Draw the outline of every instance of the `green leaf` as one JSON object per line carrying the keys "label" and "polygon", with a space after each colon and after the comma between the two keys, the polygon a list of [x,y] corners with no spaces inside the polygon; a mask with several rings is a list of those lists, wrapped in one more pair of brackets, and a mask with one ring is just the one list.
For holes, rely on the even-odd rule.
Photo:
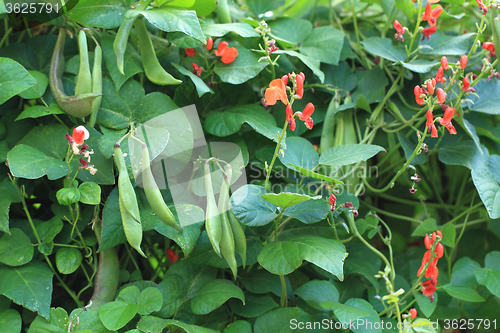
{"label": "green leaf", "polygon": [[36,227],[37,232],[40,238],[44,243],[48,243],[52,242],[62,229],[64,225],[62,221],[59,217],[55,216],[54,217],[49,220],[49,221],[38,224]]}
{"label": "green leaf", "polygon": [[500,103],[500,80],[493,80],[489,81],[486,79],[480,79],[474,87],[478,96],[473,95],[469,95],[467,103],[468,107],[472,110],[489,114],[500,114],[500,111],[498,107],[498,103]]}
{"label": "green leaf", "polygon": [[406,52],[401,48],[393,45],[392,40],[388,38],[370,37],[361,42],[367,51],[374,55],[378,56],[396,63],[399,62],[404,62],[406,58]]}
{"label": "green leaf", "polygon": [[[411,156],[416,148],[416,144],[411,141],[405,136],[400,133],[398,133],[398,138],[405,153],[406,159],[408,160]],[[426,155],[422,153],[421,153],[417,155],[416,155],[412,161],[412,165],[416,165],[425,163],[426,159]]]}
{"label": "green leaf", "polygon": [[208,133],[221,137],[228,136],[233,134],[239,131],[243,123],[247,123],[259,133],[276,142],[278,141],[278,136],[282,129],[276,127],[276,122],[273,116],[268,113],[260,106],[253,104],[248,105],[242,105],[229,108],[222,112],[212,112],[207,118],[205,122],[205,128]]}
{"label": "green leaf", "polygon": [[274,299],[269,295],[256,295],[252,293],[245,292],[245,304],[243,304],[238,300],[229,300],[229,303],[232,311],[233,311],[237,314],[246,318],[252,318],[257,317],[262,315],[268,311],[278,307],[278,305]]}
{"label": "green leaf", "polygon": [[290,46],[297,45],[303,41],[312,31],[313,27],[310,21],[302,19],[289,17],[284,17],[277,20],[270,22],[269,26],[271,29],[270,35],[274,38],[279,42],[282,41],[286,44],[291,44]]}
{"label": "green leaf", "polygon": [[468,257],[463,257],[456,261],[453,267],[451,279],[450,283],[451,285],[468,287],[473,288],[477,287],[478,283],[475,276],[475,271],[481,267],[477,262],[472,259]]}
{"label": "green leaf", "polygon": [[322,27],[314,28],[309,35],[300,46],[300,52],[306,55],[328,64],[336,65],[338,64],[344,40],[344,33],[330,26],[324,26]]}
{"label": "green leaf", "polygon": [[111,29],[118,28],[123,21],[125,12],[130,9],[128,1],[118,0],[109,0],[105,2],[98,0],[80,0],[73,9],[66,14],[70,18],[84,25],[106,29]]}
{"label": "green leaf", "polygon": [[485,267],[488,268],[496,270],[500,270],[500,252],[498,251],[492,251],[487,254],[485,258]]}
{"label": "green leaf", "polygon": [[164,319],[156,317],[150,316],[143,316],[137,325],[139,332],[162,332],[166,328],[172,329],[177,332],[180,327],[184,332],[189,333],[218,333],[218,331],[191,324],[184,323],[177,320],[169,319]]}
{"label": "green leaf", "polygon": [[327,239],[317,236],[311,236],[305,235],[291,237],[284,241],[278,241],[267,244],[258,256],[258,261],[262,266],[273,274],[282,275],[286,275],[292,272],[301,265],[303,260],[310,262],[336,276],[342,281],[344,279],[343,268],[344,260],[347,256],[344,245],[336,240]]}
{"label": "green leaf", "polygon": [[489,159],[488,152],[485,147],[483,150],[483,155],[475,159],[474,164],[475,164],[471,172],[472,180],[487,211],[490,218],[495,219],[500,217],[500,188],[499,184],[495,179],[489,168]]}
{"label": "green leaf", "polygon": [[319,163],[319,157],[317,152],[311,142],[301,137],[291,137],[286,140],[287,148],[284,153],[284,155],[280,154],[279,157],[280,161],[286,166],[293,169],[298,170],[291,165],[295,165],[309,170],[316,168]]}
{"label": "green leaf", "polygon": [[163,302],[163,296],[161,292],[157,288],[153,287],[145,288],[140,294],[139,305],[138,313],[143,316],[158,311],[162,308]]}
{"label": "green leaf", "polygon": [[320,157],[319,163],[323,165],[340,166],[347,165],[362,161],[365,161],[375,155],[379,152],[383,151],[386,152],[384,148],[376,145],[360,144],[352,144],[348,145],[344,145],[333,147],[325,151]]}
{"label": "green leaf", "polygon": [[27,72],[37,81],[34,85],[20,93],[19,92],[19,96],[25,99],[36,99],[42,97],[45,92],[48,86],[49,80],[46,74],[36,71],[31,70]]}
{"label": "green leaf", "polygon": [[34,248],[29,237],[20,229],[14,228],[10,228],[10,235],[6,232],[0,239],[0,262],[7,265],[12,266],[20,266],[25,264],[31,261],[33,257],[34,252]]}
{"label": "green leaf", "polygon": [[309,200],[316,200],[321,198],[320,195],[312,197],[307,195],[302,194],[282,192],[278,194],[273,193],[269,193],[261,195],[262,198],[267,201],[274,205],[278,206],[284,209]]}
{"label": "green leaf", "polygon": [[100,319],[97,311],[92,309],[86,309],[86,311],[81,311],[81,308],[76,308],[70,314],[69,318],[74,318],[77,314],[80,322],[78,326],[78,333],[84,333],[84,330],[88,330],[88,333],[109,333],[109,330],[105,328]]}
{"label": "green leaf", "polygon": [[321,306],[327,309],[332,310],[339,320],[340,322],[345,323],[351,321],[355,321],[360,318],[367,316],[371,313],[370,312],[361,308],[351,305],[347,304],[342,304],[336,301],[325,301],[321,302]]}
{"label": "green leaf", "polygon": [[56,192],[56,197],[59,204],[65,206],[69,206],[76,203],[80,200],[80,191],[76,188],[62,188]]}
{"label": "green leaf", "polygon": [[484,267],[486,268],[481,268],[476,270],[475,273],[476,278],[479,284],[486,286],[491,293],[497,297],[500,297],[500,270],[496,270]]}
{"label": "green leaf", "polygon": [[426,73],[430,72],[433,67],[438,64],[440,63],[435,61],[430,61],[421,59],[417,59],[408,63],[401,62],[401,65],[406,68],[414,72],[419,73]]}
{"label": "green leaf", "polygon": [[21,202],[21,199],[16,189],[12,183],[8,182],[1,182],[0,185],[0,231],[7,233],[9,232],[9,215],[10,205],[14,202]]}
{"label": "green leaf", "polygon": [[221,37],[225,35],[230,32],[234,32],[242,37],[246,38],[253,37],[259,37],[259,35],[252,26],[247,23],[228,23],[224,24],[202,24],[201,28],[205,36],[212,37]]}
{"label": "green leaf", "polygon": [[204,94],[209,92],[214,95],[214,91],[199,77],[194,74],[190,71],[172,62],[171,64],[182,74],[188,76],[193,82],[196,88],[199,97],[203,96]]}
{"label": "green leaf", "polygon": [[452,284],[447,284],[441,287],[451,296],[460,300],[462,300],[468,302],[483,302],[486,300],[470,287],[451,285]]}
{"label": "green leaf", "polygon": [[22,328],[22,323],[21,316],[18,311],[17,311],[13,309],[7,309],[9,310],[0,311],[0,327],[2,327],[2,331],[5,333],[20,333]]}
{"label": "green leaf", "polygon": [[236,190],[231,197],[232,211],[235,214],[239,221],[249,226],[260,226],[265,225],[274,220],[277,215],[276,210],[276,206],[263,199],[261,195],[266,193],[264,187],[256,185],[245,185]]}
{"label": "green leaf", "polygon": [[16,303],[32,311],[37,312],[42,316],[47,319],[49,318],[49,312],[52,296],[52,280],[53,272],[46,264],[35,261],[20,267],[0,267],[0,293],[11,299]]}
{"label": "green leaf", "polygon": [[26,90],[36,84],[37,80],[29,74],[29,72],[20,64],[12,59],[0,57],[0,104],[2,104],[8,100],[12,97]]}
{"label": "green leaf", "polygon": [[36,179],[47,175],[50,180],[58,179],[68,174],[68,168],[66,163],[57,158],[50,157],[43,153],[39,150],[30,146],[23,144],[15,146],[8,154],[9,166],[12,176],[17,177],[31,179]]}
{"label": "green leaf", "polygon": [[50,308],[50,317],[45,318],[39,315],[35,319],[31,324],[29,328],[28,332],[33,333],[62,333],[67,331],[68,320],[69,321],[67,312],[62,308]]}
{"label": "green leaf", "polygon": [[292,332],[301,331],[304,327],[305,323],[313,322],[314,318],[309,314],[297,307],[280,307],[272,310],[257,318],[254,325],[254,333],[261,333]]}
{"label": "green leaf", "polygon": [[247,0],[246,3],[250,10],[257,15],[266,13],[267,12],[277,9],[285,4],[285,0],[278,0],[270,2],[271,1],[259,0]]}
{"label": "green leaf", "polygon": [[139,287],[138,287],[134,285],[129,285],[131,286],[126,287],[120,291],[117,300],[119,300],[123,301],[128,304],[133,304],[138,305],[140,300],[140,295],[141,291],[140,291]]}
{"label": "green leaf", "polygon": [[459,142],[451,143],[438,148],[438,157],[440,161],[446,164],[457,165],[461,165],[465,166],[470,169],[472,169],[474,162],[477,158],[477,156],[481,153],[473,141],[461,141]]}
{"label": "green leaf", "polygon": [[428,218],[418,225],[411,235],[412,236],[416,236],[423,237],[427,234],[429,233],[429,234],[437,230],[437,227],[436,220],[432,218]]}
{"label": "green leaf", "polygon": [[423,46],[422,53],[426,54],[442,56],[443,55],[456,55],[460,56],[466,54],[468,50],[469,46],[469,39],[476,34],[474,33],[470,33],[457,36],[450,36],[446,35],[438,29],[432,36],[430,39],[425,39],[420,42],[420,46]]}
{"label": "green leaf", "polygon": [[209,313],[216,309],[226,302],[230,298],[237,298],[241,300],[244,305],[245,301],[245,298],[242,290],[229,280],[225,280],[217,279],[218,280],[213,280],[207,283],[197,291],[196,296],[193,297],[191,301],[191,308],[194,313],[200,315]]}
{"label": "green leaf", "polygon": [[364,247],[357,245],[353,245],[348,247],[348,251],[349,255],[345,262],[344,272],[346,276],[353,274],[359,274],[364,277],[372,284],[378,294],[379,291],[379,284],[377,280],[374,276],[377,274],[381,267],[381,259],[375,253],[371,252],[366,252]]}
{"label": "green leaf", "polygon": [[415,298],[418,305],[424,316],[429,317],[432,315],[438,303],[438,298],[439,294],[438,293],[434,293],[434,299],[431,303],[430,298],[424,295],[420,292],[414,292],[413,295]]}
{"label": "green leaf", "polygon": [[446,246],[453,247],[455,246],[456,231],[455,226],[453,223],[447,222],[449,223],[444,224],[440,229],[443,235],[443,238],[441,242]]}
{"label": "green leaf", "polygon": [[325,79],[325,75],[320,69],[320,61],[312,57],[307,56],[301,53],[291,50],[278,50],[272,53],[275,54],[286,54],[290,56],[298,58],[319,78],[321,83],[323,83]]}
{"label": "green leaf", "polygon": [[339,302],[339,292],[335,286],[331,282],[323,280],[311,280],[295,290],[295,294],[303,299],[308,304],[318,310],[323,311],[326,309],[320,305],[322,302],[329,301]]}
{"label": "green leaf", "polygon": [[139,308],[139,306],[135,304],[129,304],[125,302],[121,301],[111,301],[113,302],[106,303],[101,306],[98,311],[99,317],[102,322],[107,329],[115,331],[120,329],[125,326],[128,322],[132,320],[137,313]]}
{"label": "green leaf", "polygon": [[215,65],[214,72],[219,76],[222,81],[236,85],[241,84],[253,78],[263,70],[268,65],[267,61],[259,61],[260,56],[258,54],[240,46],[234,46],[238,51],[238,55],[232,63],[226,64],[219,62]]}
{"label": "green leaf", "polygon": [[224,333],[252,333],[252,326],[248,321],[242,320],[237,320],[228,325],[227,327],[224,331]]}
{"label": "green leaf", "polygon": [[288,208],[284,211],[284,215],[290,217],[294,218],[304,223],[309,224],[318,222],[325,219],[330,211],[330,207],[329,203],[325,200],[309,200],[304,202],[300,203]]}
{"label": "green leaf", "polygon": [[115,187],[108,197],[104,206],[103,212],[102,223],[101,242],[98,251],[99,252],[103,251],[107,249],[115,246],[119,244],[125,243],[126,240],[121,218],[121,215],[119,205],[119,198],[118,187]]}
{"label": "green leaf", "polygon": [[82,255],[79,249],[71,248],[64,247],[59,249],[56,253],[56,265],[60,273],[65,274],[70,274],[76,271],[79,267],[82,262]]}
{"label": "green leaf", "polygon": [[[280,276],[272,274],[266,270],[257,270],[241,276],[241,281],[244,287],[250,292],[256,294],[266,294],[270,292],[279,297],[281,296],[282,289],[281,285]],[[289,279],[285,275],[285,283],[287,291],[287,295],[288,299],[295,299],[293,290],[292,290]]]}
{"label": "green leaf", "polygon": [[93,182],[85,182],[81,184],[80,183],[79,189],[78,187],[80,194],[80,201],[85,204],[93,205],[97,205],[100,204],[101,198],[101,187],[97,184]]}
{"label": "green leaf", "polygon": [[167,32],[174,31],[181,32],[198,40],[205,43],[206,39],[203,33],[195,11],[191,10],[184,10],[169,8],[164,6],[163,7],[140,11],[136,10],[130,10],[123,16],[126,18],[132,18],[141,14],[153,25],[159,29]]}
{"label": "green leaf", "polygon": [[58,104],[54,102],[49,105],[50,106],[35,105],[31,107],[25,109],[16,119],[16,121],[27,118],[37,118],[53,114],[57,115],[58,114],[62,114],[66,113],[57,105]]}
{"label": "green leaf", "polygon": [[306,176],[321,180],[323,180],[331,184],[344,184],[344,183],[340,181],[335,179],[315,172],[301,167],[293,164],[289,164],[291,166],[302,174]]}

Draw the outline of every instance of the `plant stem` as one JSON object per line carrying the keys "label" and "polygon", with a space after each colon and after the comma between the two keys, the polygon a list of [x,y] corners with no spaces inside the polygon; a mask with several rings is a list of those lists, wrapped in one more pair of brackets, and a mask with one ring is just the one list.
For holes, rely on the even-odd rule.
{"label": "plant stem", "polygon": [[288,122],[285,121],[285,124],[282,131],[279,136],[278,140],[274,153],[273,157],[269,166],[267,166],[266,171],[265,189],[267,190],[269,186],[269,178],[272,171],[272,168],[277,157],[279,153],[279,149],[281,145],[281,143],[286,133],[287,125],[288,127]]}

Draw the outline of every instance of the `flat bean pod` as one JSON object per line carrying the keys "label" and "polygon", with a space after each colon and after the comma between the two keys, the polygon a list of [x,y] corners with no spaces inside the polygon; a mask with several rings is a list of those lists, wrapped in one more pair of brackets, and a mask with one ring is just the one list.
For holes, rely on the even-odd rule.
{"label": "flat bean pod", "polygon": [[124,56],[126,49],[129,36],[132,28],[137,18],[137,17],[131,19],[125,19],[120,26],[114,41],[113,46],[114,51],[117,58],[117,66],[121,74],[125,75],[124,70]]}
{"label": "flat bean pod", "polygon": [[[92,77],[92,93],[102,94],[102,48],[98,43],[94,52],[95,54],[94,59],[94,63]],[[92,108],[89,125],[94,128],[97,117],[97,114],[101,104],[102,100],[102,96],[98,96],[92,103]]]}
{"label": "flat bean pod", "polygon": [[227,175],[223,179],[219,199],[219,212],[221,212],[221,219],[222,235],[220,244],[221,252],[223,256],[228,264],[233,274],[235,280],[237,276],[237,263],[235,257],[235,242],[234,237],[229,219],[228,213],[229,207],[229,185],[231,174],[231,168],[229,165],[226,171]]}
{"label": "flat bean pod", "polygon": [[210,167],[210,162],[206,161],[204,165],[204,175],[207,198],[207,203],[205,224],[205,228],[207,232],[210,241],[215,252],[221,257],[221,253],[220,244],[222,236],[222,229],[221,220],[215,197],[213,190],[212,183]]}
{"label": "flat bean pod", "polygon": [[88,47],[86,34],[84,30],[80,30],[78,38],[79,51],[80,55],[80,66],[77,81],[75,88],[75,95],[90,93],[92,92],[92,81],[89,62]]}

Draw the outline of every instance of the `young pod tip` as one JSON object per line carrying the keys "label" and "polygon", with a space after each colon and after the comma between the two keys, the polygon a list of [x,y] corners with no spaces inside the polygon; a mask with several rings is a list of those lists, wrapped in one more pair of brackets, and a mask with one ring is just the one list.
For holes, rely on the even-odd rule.
{"label": "young pod tip", "polygon": [[144,143],[142,143],[142,148],[147,148],[147,145]]}
{"label": "young pod tip", "polygon": [[114,148],[121,148],[121,145],[117,143],[114,145]]}

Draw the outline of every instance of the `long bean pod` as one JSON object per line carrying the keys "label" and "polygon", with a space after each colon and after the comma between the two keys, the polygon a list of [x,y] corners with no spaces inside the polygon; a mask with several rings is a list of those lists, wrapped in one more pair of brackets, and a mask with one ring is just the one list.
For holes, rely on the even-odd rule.
{"label": "long bean pod", "polygon": [[132,28],[137,18],[137,17],[130,19],[125,19],[120,26],[114,41],[113,46],[114,51],[117,58],[117,66],[121,74],[125,75],[124,70],[124,56],[126,49],[129,36]]}
{"label": "long bean pod", "polygon": [[212,185],[211,173],[210,166],[210,162],[211,161],[207,160],[204,165],[204,176],[207,198],[207,203],[205,223],[205,227],[210,241],[215,252],[221,257],[221,253],[220,244],[222,236],[222,229],[221,220],[214,193]]}
{"label": "long bean pod", "polygon": [[[98,43],[94,52],[94,63],[92,77],[92,93],[102,94],[102,48]],[[89,124],[92,127],[94,127],[96,122],[98,110],[99,110],[102,100],[102,96],[98,96],[92,103],[92,109]]]}
{"label": "long bean pod", "polygon": [[220,245],[221,253],[225,259],[229,266],[233,274],[235,280],[237,276],[237,263],[235,257],[235,242],[234,237],[228,215],[229,207],[229,188],[231,173],[231,167],[229,164],[226,170],[226,174],[223,178],[219,198],[219,203],[218,207],[221,214],[221,221],[222,233]]}
{"label": "long bean pod", "polygon": [[75,88],[75,95],[90,93],[92,92],[92,81],[90,68],[89,61],[88,47],[86,34],[82,28],[79,33],[78,40],[80,59],[80,66],[77,81]]}

